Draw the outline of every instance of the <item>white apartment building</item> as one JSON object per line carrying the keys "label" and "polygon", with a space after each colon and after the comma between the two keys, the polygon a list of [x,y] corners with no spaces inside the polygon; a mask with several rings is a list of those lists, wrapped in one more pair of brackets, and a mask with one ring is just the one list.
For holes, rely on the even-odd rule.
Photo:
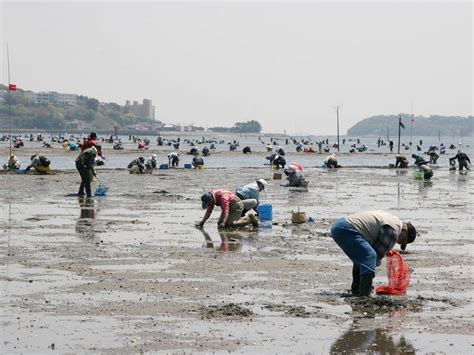
{"label": "white apartment building", "polygon": [[37,93],[30,91],[25,92],[25,96],[31,100],[36,103],[43,103],[60,104],[77,105],[77,100],[78,94],[72,94],[53,92],[37,92]]}

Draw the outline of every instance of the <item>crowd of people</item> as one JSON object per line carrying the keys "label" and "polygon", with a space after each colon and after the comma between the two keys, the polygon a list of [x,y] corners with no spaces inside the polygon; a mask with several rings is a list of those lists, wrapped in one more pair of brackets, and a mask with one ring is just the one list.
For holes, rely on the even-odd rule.
{"label": "crowd of people", "polygon": [[[417,234],[415,227],[409,222],[403,222],[397,217],[383,211],[369,211],[356,213],[337,220],[331,228],[331,235],[335,242],[353,263],[352,272],[353,279],[351,289],[353,296],[369,296],[372,289],[372,281],[375,275],[375,271],[384,256],[398,243],[402,250],[415,241]],[[196,227],[203,228],[216,206],[220,207],[221,211],[217,224],[220,229],[250,226],[259,227],[259,207],[261,203],[260,194],[267,190],[268,184],[262,177],[240,187],[233,192],[223,189],[214,189],[201,195],[201,206],[206,212]],[[95,168],[98,164],[98,159],[105,160],[96,133],[92,132],[87,138],[75,142],[65,139],[56,140],[65,148],[80,151],[74,162],[81,179],[78,193],[78,197],[92,197],[91,183],[97,175]],[[296,162],[287,164],[285,150],[273,139],[266,146],[266,150],[271,153],[267,158],[272,169],[283,171],[286,176],[286,183],[280,186],[299,188],[308,186],[301,165]],[[425,154],[430,157],[427,161],[421,151],[411,155],[415,165],[423,175],[424,180],[433,177],[433,170],[430,165],[436,165],[440,155],[445,155],[446,147],[432,145]],[[126,169],[132,174],[144,174],[151,173],[159,167],[157,154],[152,153],[148,159],[142,156],[132,160]],[[202,139],[201,143],[206,142],[210,147],[205,146],[200,153],[193,140],[184,141],[192,147],[189,153],[193,156],[191,165],[198,170],[204,168],[204,160],[200,155],[208,158],[211,149],[215,149],[215,144],[223,142]],[[32,169],[43,174],[51,172],[51,162],[45,155],[33,154],[25,171]],[[459,149],[457,154],[449,158],[451,169],[456,169],[455,165],[457,160],[460,171],[469,170],[470,158]],[[341,168],[335,153],[330,153],[320,167],[328,169],[336,169]],[[180,152],[172,151],[167,156],[168,163],[165,167],[178,168],[180,161]],[[410,167],[408,159],[402,154],[396,154],[394,168],[403,169]],[[11,155],[4,169],[19,170],[21,165],[15,155]],[[157,141],[158,145],[166,144],[178,149],[181,140],[165,140],[159,137]],[[149,145],[151,141],[128,137],[144,149]],[[304,150],[308,142],[294,140],[298,151]],[[229,143],[229,151],[235,151],[240,143],[235,140]],[[250,147],[246,146],[243,150],[243,154],[252,154]],[[111,137],[106,141],[115,145],[119,143]],[[352,148],[361,147],[359,140]],[[319,150],[325,151],[322,140]],[[390,149],[393,150],[393,144],[389,143]]]}

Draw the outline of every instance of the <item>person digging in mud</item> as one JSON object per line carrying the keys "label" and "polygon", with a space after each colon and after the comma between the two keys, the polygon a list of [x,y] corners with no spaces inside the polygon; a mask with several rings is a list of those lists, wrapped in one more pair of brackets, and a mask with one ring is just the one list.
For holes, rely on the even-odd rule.
{"label": "person digging in mud", "polygon": [[396,168],[407,168],[409,164],[409,163],[406,157],[400,154],[399,153],[396,157],[395,169]]}
{"label": "person digging in mud", "polygon": [[[241,200],[254,199],[258,202],[254,208],[256,215],[258,215],[257,208],[259,204],[260,197],[260,193],[266,189],[267,183],[264,179],[258,179],[256,181],[236,189],[235,195],[241,199]],[[248,212],[247,208],[242,211],[242,217]]]}
{"label": "person digging in mud", "polygon": [[339,166],[338,163],[337,158],[335,153],[334,153],[330,155],[325,159],[325,160],[323,164],[328,168],[341,168],[340,164]]}
{"label": "person digging in mud", "polygon": [[429,163],[430,162],[426,161],[421,153],[416,153],[418,154],[412,154],[412,158],[415,159],[415,162],[413,163],[419,167],[422,165],[425,165]]}
{"label": "person digging in mud", "polygon": [[169,154],[168,155],[169,166],[175,168],[173,167],[177,167],[179,164],[180,156],[178,153],[174,152],[173,152]]}
{"label": "person digging in mud", "polygon": [[3,169],[10,170],[16,170],[20,169],[21,164],[18,159],[15,155],[11,155],[8,160],[3,166]]}
{"label": "person digging in mud", "polygon": [[468,170],[470,170],[468,166],[468,163],[471,164],[469,157],[464,153],[460,150],[458,150],[458,153],[453,157],[449,158],[450,165],[454,167],[455,168],[451,170],[456,170],[455,165],[456,164],[451,164],[451,162],[454,162],[457,158],[459,166],[459,171],[463,171],[464,167],[465,168]]}
{"label": "person digging in mud", "polygon": [[423,165],[419,165],[419,168],[418,166],[420,172],[423,172],[423,176],[424,180],[430,180],[433,175],[433,171],[431,167],[430,167],[426,164],[421,164]]}
{"label": "person digging in mud", "polygon": [[145,172],[145,159],[144,157],[140,157],[136,159],[135,159],[128,164],[127,168],[130,174],[144,174]]}
{"label": "person digging in mud", "polygon": [[296,167],[296,166],[291,165],[286,169],[284,171],[285,175],[286,174],[288,182],[285,186],[290,187],[303,187],[307,186],[303,172]]}
{"label": "person digging in mud", "polygon": [[146,161],[145,166],[145,172],[149,174],[150,174],[154,171],[153,170],[157,168],[157,158],[156,154],[152,154],[150,158]]}
{"label": "person digging in mud", "polygon": [[205,193],[201,196],[202,208],[207,209],[205,214],[201,221],[197,226],[202,228],[211,215],[215,205],[216,205],[221,207],[221,214],[218,223],[218,228],[241,227],[251,224],[256,228],[258,225],[258,219],[252,214],[242,217],[242,213],[244,209],[250,210],[256,206],[257,202],[255,199],[242,200],[233,193],[225,190],[214,190]]}
{"label": "person digging in mud", "polygon": [[331,235],[336,243],[353,262],[351,291],[354,296],[369,296],[372,290],[372,282],[375,275],[375,268],[381,264],[381,259],[394,247],[395,243],[399,243],[404,251],[408,243],[413,243],[416,237],[416,228],[409,222],[407,223],[401,222],[399,218],[383,211],[369,211],[367,212],[359,212],[337,220],[333,225],[331,229]]}
{"label": "person digging in mud", "polygon": [[33,167],[37,172],[45,174],[51,170],[51,164],[49,159],[42,155],[35,154],[30,157],[31,162],[29,166],[27,167],[26,167],[25,171],[29,171]]}
{"label": "person digging in mud", "polygon": [[282,156],[276,153],[273,153],[273,154],[266,158],[270,161],[270,165],[275,169],[284,169],[286,164],[286,159]]}
{"label": "person digging in mud", "polygon": [[192,164],[194,168],[201,169],[204,167],[204,160],[200,157],[195,156],[192,161]]}
{"label": "person digging in mud", "polygon": [[81,182],[78,193],[78,196],[84,196],[84,189],[87,197],[92,197],[91,188],[91,183],[93,178],[96,174],[94,170],[94,162],[96,157],[98,153],[101,149],[101,147],[97,145],[92,145],[92,146],[83,150],[75,160],[76,167],[81,177]]}

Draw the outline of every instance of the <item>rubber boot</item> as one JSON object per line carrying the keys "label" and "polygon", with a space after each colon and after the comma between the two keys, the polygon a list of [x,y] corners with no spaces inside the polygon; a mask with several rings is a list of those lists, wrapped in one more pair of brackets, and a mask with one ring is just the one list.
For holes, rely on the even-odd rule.
{"label": "rubber boot", "polygon": [[352,273],[352,279],[351,292],[353,296],[359,296],[360,275],[360,271],[359,267],[354,264],[353,266]]}
{"label": "rubber boot", "polygon": [[372,291],[372,283],[374,276],[373,274],[365,274],[367,275],[362,275],[360,278],[359,291],[359,297],[369,297]]}

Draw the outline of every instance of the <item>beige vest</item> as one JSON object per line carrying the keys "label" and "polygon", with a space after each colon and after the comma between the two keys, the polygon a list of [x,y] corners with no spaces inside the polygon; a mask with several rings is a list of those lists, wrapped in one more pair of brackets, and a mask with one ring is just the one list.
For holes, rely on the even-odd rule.
{"label": "beige vest", "polygon": [[360,231],[364,238],[372,245],[373,245],[379,234],[380,230],[382,226],[387,225],[394,229],[397,235],[401,234],[402,227],[402,223],[400,219],[386,212],[382,211],[369,211],[367,212],[362,212],[356,213],[351,215],[346,218],[349,223],[358,230]]}

